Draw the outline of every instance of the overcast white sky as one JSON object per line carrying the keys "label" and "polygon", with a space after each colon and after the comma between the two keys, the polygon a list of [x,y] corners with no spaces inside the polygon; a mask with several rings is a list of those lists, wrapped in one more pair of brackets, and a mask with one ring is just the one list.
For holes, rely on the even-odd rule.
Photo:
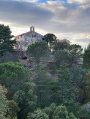
{"label": "overcast white sky", "polygon": [[13,34],[16,35],[29,31],[29,27],[33,25],[36,29],[36,31],[44,35],[44,34],[49,33],[53,33],[60,39],[66,38],[66,39],[70,40],[71,43],[76,43],[81,45],[85,48],[90,41],[90,0],[0,0],[0,24],[2,24],[9,25],[11,29]]}

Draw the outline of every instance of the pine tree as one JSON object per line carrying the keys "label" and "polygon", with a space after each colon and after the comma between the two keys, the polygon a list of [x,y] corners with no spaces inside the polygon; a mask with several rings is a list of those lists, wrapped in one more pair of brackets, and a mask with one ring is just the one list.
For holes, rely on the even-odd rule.
{"label": "pine tree", "polygon": [[11,33],[9,26],[5,26],[1,24],[0,27],[0,54],[2,57],[3,53],[5,53],[7,51],[12,52],[13,50],[14,44],[17,42],[14,40],[10,40],[13,38],[13,34],[12,36]]}
{"label": "pine tree", "polygon": [[51,99],[50,95],[51,97],[50,90],[50,84],[51,78],[45,74],[46,72],[41,70],[41,69],[38,68],[37,75],[36,74],[36,79],[34,81],[37,86],[36,91],[36,93],[38,97],[38,106],[42,107],[42,108],[49,105],[51,103]]}
{"label": "pine tree", "polygon": [[72,79],[73,77],[68,68],[67,69],[65,65],[62,65],[58,71],[57,76],[58,74],[58,85],[57,83],[58,87],[57,92],[58,96],[57,94],[58,99],[58,103],[64,103],[64,102],[69,100],[77,98],[76,97],[76,89],[73,85]]}
{"label": "pine tree", "polygon": [[86,68],[90,68],[90,43],[85,51],[83,58],[83,66]]}

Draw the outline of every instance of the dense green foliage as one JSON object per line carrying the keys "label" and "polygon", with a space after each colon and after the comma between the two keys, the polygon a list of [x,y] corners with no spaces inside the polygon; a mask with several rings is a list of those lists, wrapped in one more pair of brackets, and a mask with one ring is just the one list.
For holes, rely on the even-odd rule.
{"label": "dense green foliage", "polygon": [[61,50],[68,49],[70,45],[70,42],[68,40],[64,39],[61,41],[57,41],[55,44],[54,50]]}
{"label": "dense green foliage", "polygon": [[73,101],[76,97],[76,89],[73,85],[72,79],[73,77],[69,70],[67,69],[65,65],[62,65],[58,71],[57,76],[58,74],[58,80],[57,84],[58,82],[58,87],[56,93],[57,91],[57,101],[60,105],[61,102],[62,104],[66,101],[72,100],[73,98]]}
{"label": "dense green foliage", "polygon": [[57,50],[57,52],[56,50],[54,54],[55,58],[55,62],[58,69],[60,66],[61,64],[62,66],[62,62],[63,63],[67,65],[69,62],[69,56],[67,51],[63,50]]}
{"label": "dense green foliage", "polygon": [[21,90],[17,91],[14,95],[13,99],[17,102],[20,108],[20,112],[19,110],[17,117],[18,116],[19,119],[26,119],[27,115],[29,112],[33,112],[36,108],[37,102],[37,96],[36,96],[34,91],[36,86],[35,85],[35,84],[31,82],[28,82],[24,84],[21,88]]}
{"label": "dense green foliage", "polygon": [[79,61],[82,53],[82,49],[83,50],[81,46],[76,44],[72,44],[74,45],[70,45],[69,48],[69,64],[71,68],[73,65],[77,65],[78,63],[78,59]]}
{"label": "dense green foliage", "polygon": [[83,60],[83,66],[87,68],[90,68],[90,43],[85,51],[83,58],[84,62]]}
{"label": "dense green foliage", "polygon": [[5,52],[1,58],[0,56],[0,63],[9,62],[18,62],[18,59],[16,55],[12,53],[8,52]]}
{"label": "dense green foliage", "polygon": [[17,112],[21,111],[20,110],[20,108],[19,108],[17,103],[13,100],[9,100],[8,103],[8,108],[9,108],[8,112],[7,112],[11,119],[15,118],[16,116],[17,118]]}
{"label": "dense green foliage", "polygon": [[36,88],[36,92],[38,99],[37,97],[38,102],[38,106],[44,108],[42,107],[49,106],[51,102],[51,100],[50,95],[51,97],[51,92],[50,87],[51,89],[50,85],[51,87],[50,82],[51,84],[51,78],[45,74],[46,73],[40,70],[42,69],[38,69],[37,75],[36,76],[36,80],[35,78],[34,83],[38,86]]}
{"label": "dense green foliage", "polygon": [[51,33],[49,33],[45,35],[44,38],[47,43],[48,44],[50,49],[53,48],[54,43],[58,42],[56,41],[57,37],[53,34]]}
{"label": "dense green foliage", "polygon": [[7,51],[12,52],[13,51],[13,47],[16,42],[15,40],[10,40],[14,37],[11,35],[11,32],[9,26],[5,26],[0,24],[0,56],[2,56],[4,52],[5,53]]}
{"label": "dense green foliage", "polygon": [[27,117],[29,117],[26,119],[77,119],[72,112],[69,113],[66,107],[67,106],[60,105],[62,106],[56,106],[54,103],[52,104],[48,107],[44,108],[43,110],[39,109],[33,112],[34,113],[29,113]]}
{"label": "dense green foliage", "polygon": [[27,51],[27,55],[31,57],[34,57],[35,60],[38,64],[40,62],[40,58],[46,54],[48,49],[48,47],[46,43],[47,42],[37,42],[33,44],[28,47]]}
{"label": "dense green foliage", "polygon": [[0,66],[0,81],[2,85],[5,85],[9,92],[8,93],[8,98],[11,98],[14,93],[18,90],[19,90],[21,86],[25,81],[29,79],[30,73],[30,71],[26,68],[24,68],[22,64],[18,63],[15,63],[9,62],[7,63],[1,63]]}
{"label": "dense green foliage", "polygon": [[52,119],[53,118],[53,114],[56,108],[57,107],[55,103],[52,103],[49,107],[45,107],[43,110],[43,112],[44,112],[48,115],[49,119]]}
{"label": "dense green foliage", "polygon": [[73,82],[76,87],[80,88],[82,84],[81,82],[84,80],[84,77],[88,71],[88,70],[77,66],[73,66],[71,70],[71,72],[73,76]]}
{"label": "dense green foliage", "polygon": [[53,118],[51,119],[78,119],[72,114],[74,113],[71,113],[69,114],[66,107],[64,106],[57,106],[53,114]]}
{"label": "dense green foliage", "polygon": [[70,101],[65,101],[64,104],[67,108],[68,112],[72,112],[77,118],[81,115],[81,108],[79,103],[74,100],[68,100]]}
{"label": "dense green foliage", "polygon": [[82,80],[82,85],[79,90],[79,98],[80,96],[82,100],[81,101],[82,103],[86,103],[90,102],[90,72],[86,74],[86,77],[85,75],[83,82]]}
{"label": "dense green foliage", "polygon": [[90,102],[85,104],[82,106],[82,111],[85,115],[86,112],[86,114],[90,114]]}
{"label": "dense green foliage", "polygon": [[27,117],[27,119],[49,119],[48,115],[41,110],[39,109],[35,111],[33,112],[35,113],[29,113]]}

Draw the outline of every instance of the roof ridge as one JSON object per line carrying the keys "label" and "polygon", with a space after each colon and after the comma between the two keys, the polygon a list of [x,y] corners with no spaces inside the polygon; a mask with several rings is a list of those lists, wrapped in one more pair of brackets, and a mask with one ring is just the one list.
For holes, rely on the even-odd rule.
{"label": "roof ridge", "polygon": [[[31,31],[24,33],[16,36],[16,37],[24,35],[28,33],[31,33]],[[33,32],[38,34],[41,35],[41,34],[34,31]],[[42,36],[43,36],[43,35],[42,34]]]}

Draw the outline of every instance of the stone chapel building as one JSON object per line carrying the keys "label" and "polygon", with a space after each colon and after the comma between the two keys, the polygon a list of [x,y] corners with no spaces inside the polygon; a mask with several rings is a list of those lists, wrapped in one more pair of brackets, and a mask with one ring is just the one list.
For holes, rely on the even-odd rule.
{"label": "stone chapel building", "polygon": [[44,41],[44,36],[36,32],[35,33],[35,29],[32,25],[30,28],[30,31],[22,34],[18,35],[15,37],[17,42],[16,49],[20,51],[26,51],[29,45],[30,45],[36,42]]}

